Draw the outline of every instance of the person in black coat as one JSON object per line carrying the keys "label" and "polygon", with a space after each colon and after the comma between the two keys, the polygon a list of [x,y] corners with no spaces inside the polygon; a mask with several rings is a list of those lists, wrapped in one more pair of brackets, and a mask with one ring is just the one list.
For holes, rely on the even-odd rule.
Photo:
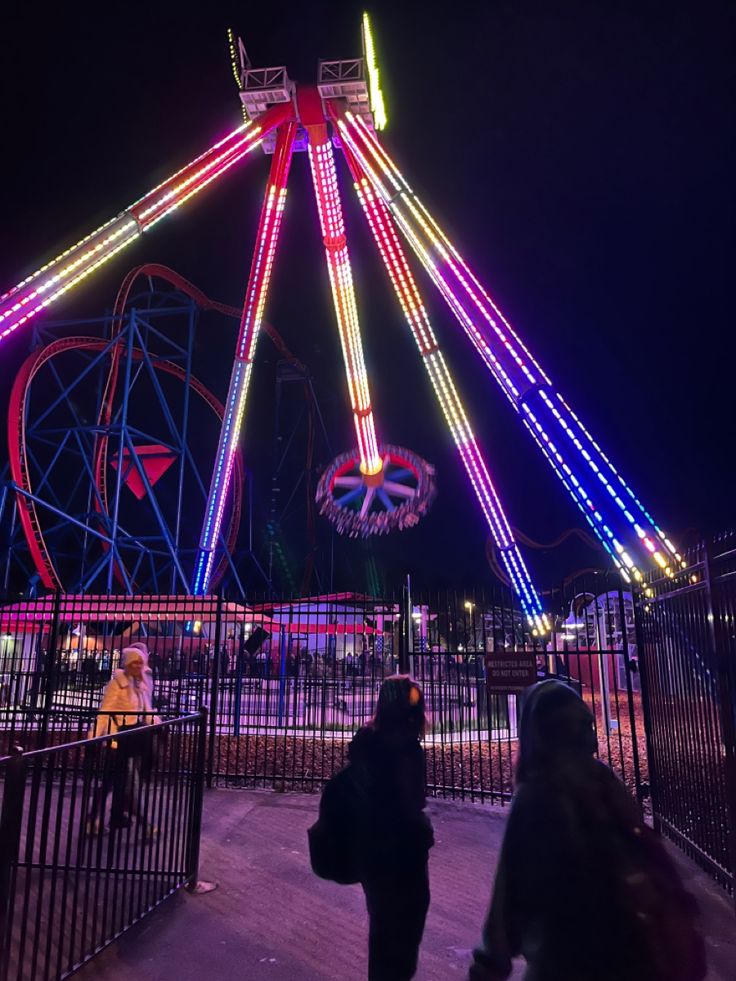
{"label": "person in black coat", "polygon": [[432,825],[425,813],[425,759],[420,740],[424,734],[426,722],[423,696],[420,688],[406,676],[394,676],[383,681],[373,721],[356,732],[348,750],[349,761],[363,776],[367,793],[360,839],[361,884],[364,890],[369,918],[369,981],[408,981],[414,976],[430,898],[428,874],[428,852],[433,843]]}
{"label": "person in black coat", "polygon": [[576,691],[558,680],[546,680],[532,687],[524,706],[521,720],[515,794],[504,837],[490,907],[469,974],[469,981],[503,981],[511,974],[513,957],[523,955],[527,963],[526,981],[701,981],[706,971],[703,941],[694,925],[696,904],[683,887],[676,869],[658,837],[643,822],[639,807],[610,769],[594,757],[597,747],[593,716]]}

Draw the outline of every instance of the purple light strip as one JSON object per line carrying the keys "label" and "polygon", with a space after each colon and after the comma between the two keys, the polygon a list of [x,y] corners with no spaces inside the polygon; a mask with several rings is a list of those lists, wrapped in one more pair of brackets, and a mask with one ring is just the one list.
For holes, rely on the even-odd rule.
{"label": "purple light strip", "polygon": [[[561,429],[560,439],[580,456],[580,464],[606,492],[608,503],[612,503],[635,533],[634,548],[644,547],[647,558],[651,553],[661,567],[668,569],[667,559],[651,547],[653,538],[675,559],[679,557],[673,546],[558,393],[546,390],[551,383],[539,365],[531,356],[457,251],[415,196],[379,143],[360,121],[347,114],[337,120],[341,136],[360,162],[376,190],[391,210],[399,226],[514,407],[521,413],[540,447],[626,577],[642,578],[624,545],[610,528],[601,512],[605,505],[595,506],[590,494],[563,459],[561,446],[550,439],[539,416],[542,407],[551,424]],[[499,340],[503,356],[493,353],[493,347]],[[447,270],[446,275],[432,258],[433,253]],[[536,411],[529,408],[529,401],[542,402]],[[492,336],[482,327],[483,321],[492,328]]]}
{"label": "purple light strip", "polygon": [[509,578],[521,600],[522,606],[531,623],[542,633],[548,629],[540,599],[533,585],[483,457],[478,446],[444,357],[440,350],[424,304],[393,224],[391,214],[382,198],[376,194],[365,176],[361,176],[359,165],[350,154],[346,154],[355,182],[356,191],[397,297],[418,348],[444,416]]}
{"label": "purple light strip", "polygon": [[289,121],[279,129],[253,255],[234,361],[200,540],[192,587],[193,595],[204,595],[208,592],[228,493],[234,460],[239,443],[256,346],[262,321],[286,197],[286,187],[297,124]]}

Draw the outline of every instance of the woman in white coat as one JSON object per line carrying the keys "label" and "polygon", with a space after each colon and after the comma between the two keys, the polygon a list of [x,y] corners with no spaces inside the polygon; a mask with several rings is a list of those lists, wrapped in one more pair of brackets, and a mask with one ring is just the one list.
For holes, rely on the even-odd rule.
{"label": "woman in white coat", "polygon": [[[152,697],[153,693],[152,674],[147,670],[147,652],[141,644],[128,646],[121,653],[120,665],[105,688],[92,735],[98,736],[115,733],[131,732],[124,738],[113,740],[108,744],[102,780],[93,798],[88,820],[89,830],[97,830],[101,827],[107,795],[112,788],[111,828],[125,828],[131,825],[131,814],[135,814],[146,830],[151,831],[142,808],[140,778],[147,780],[150,775],[152,750],[150,732],[136,734],[130,731],[161,721],[153,712]],[[138,793],[128,791],[129,780],[137,775],[139,779]],[[129,814],[125,813],[126,802]]]}

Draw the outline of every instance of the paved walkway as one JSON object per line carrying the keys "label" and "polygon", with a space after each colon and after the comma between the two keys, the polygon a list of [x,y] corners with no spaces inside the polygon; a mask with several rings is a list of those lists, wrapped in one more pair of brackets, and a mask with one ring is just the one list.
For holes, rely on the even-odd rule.
{"label": "paved walkway", "polygon": [[[366,976],[366,918],[361,887],[342,887],[316,879],[309,870],[305,831],[315,818],[318,797],[265,791],[219,790],[206,794],[201,876],[220,880],[217,892],[197,898],[182,892],[165,903],[78,973],[78,981],[191,981],[237,979],[264,981],[363,981]],[[503,829],[504,811],[437,800],[429,805],[437,840],[430,862],[432,896],[417,981],[463,979],[485,910]],[[711,969],[708,981],[732,981],[736,956],[736,921],[729,901],[693,866],[683,859],[683,871],[699,897],[706,919]],[[512,977],[520,979],[524,971],[520,964]]]}

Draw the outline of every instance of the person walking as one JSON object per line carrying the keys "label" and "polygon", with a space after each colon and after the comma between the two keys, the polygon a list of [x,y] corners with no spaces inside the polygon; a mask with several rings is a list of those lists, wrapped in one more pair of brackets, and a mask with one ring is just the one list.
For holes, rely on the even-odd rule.
{"label": "person walking", "polygon": [[420,687],[407,676],[392,676],[382,683],[373,720],[355,734],[348,748],[348,758],[365,790],[363,817],[356,841],[361,884],[364,891],[369,919],[369,981],[407,981],[414,977],[430,898],[428,871],[428,853],[434,842],[431,823],[425,812],[425,757],[420,741],[424,735],[426,724],[424,699]]}
{"label": "person walking", "polygon": [[[154,706],[154,678],[150,655],[147,644],[142,641],[136,641],[126,646],[130,649],[140,651],[143,658],[143,669],[141,675],[140,682],[145,690],[149,708]],[[141,778],[147,782],[151,775],[154,759],[154,749],[153,740],[150,734],[138,740],[138,768]],[[144,716],[143,725],[151,724],[154,718],[157,722],[161,721],[160,716]],[[158,736],[165,736],[165,732],[161,732]]]}
{"label": "person walking", "polygon": [[528,963],[524,981],[701,981],[706,975],[704,944],[695,926],[696,902],[685,890],[675,867],[658,836],[644,824],[639,807],[610,769],[595,758],[597,743],[591,710],[573,689],[558,680],[548,680],[531,687],[522,711],[515,793],[503,841],[490,907],[468,976],[469,981],[503,981],[511,974],[513,958],[522,954]]}
{"label": "person walking", "polygon": [[[123,649],[120,660],[120,668],[116,670],[104,690],[95,725],[91,733],[94,737],[116,733],[131,733],[123,738],[112,740],[107,744],[101,782],[93,796],[87,823],[87,831],[99,831],[102,826],[106,799],[112,788],[110,829],[129,827],[133,813],[146,832],[153,832],[153,828],[147,822],[141,800],[141,780],[149,780],[152,762],[152,746],[150,733],[133,731],[161,721],[153,712],[152,700],[153,692],[152,674],[147,669],[147,649],[139,643]],[[137,775],[139,784],[137,794],[134,786]]]}

